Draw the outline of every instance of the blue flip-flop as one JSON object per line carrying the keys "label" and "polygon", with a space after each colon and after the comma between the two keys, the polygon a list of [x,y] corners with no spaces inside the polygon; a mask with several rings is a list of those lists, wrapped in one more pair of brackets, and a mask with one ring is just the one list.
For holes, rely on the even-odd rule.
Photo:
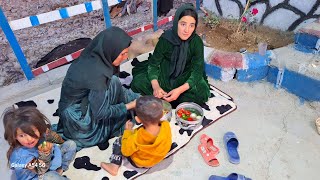
{"label": "blue flip-flop", "polygon": [[209,177],[209,180],[253,180],[250,178],[248,178],[243,175],[235,173],[230,174],[228,177],[224,177],[213,175]]}
{"label": "blue flip-flop", "polygon": [[230,162],[234,164],[239,164],[240,162],[240,157],[237,149],[239,144],[238,140],[236,136],[233,132],[226,132],[224,136],[224,143],[227,151],[228,157]]}

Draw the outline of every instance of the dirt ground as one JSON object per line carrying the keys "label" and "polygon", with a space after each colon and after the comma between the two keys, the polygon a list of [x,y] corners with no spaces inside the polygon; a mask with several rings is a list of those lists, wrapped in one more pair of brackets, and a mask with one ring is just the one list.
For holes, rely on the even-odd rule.
{"label": "dirt ground", "polygon": [[[36,67],[36,64],[45,57],[55,48],[61,45],[80,38],[92,38],[102,30],[105,29],[104,18],[101,10],[85,14],[79,15],[63,20],[45,24],[31,28],[26,28],[21,30],[15,31],[15,35],[31,68]],[[214,48],[231,51],[239,51],[240,48],[247,48],[249,52],[257,49],[257,43],[263,40],[269,44],[269,49],[285,46],[293,41],[292,34],[288,35],[286,33],[277,31],[279,35],[271,35],[272,39],[266,35],[272,34],[272,30],[258,27],[256,31],[259,32],[262,28],[262,33],[254,34],[250,31],[243,35],[241,34],[236,37],[231,35],[235,30],[236,24],[229,23],[221,21],[219,25],[214,29],[207,28],[203,23],[199,23],[198,32],[207,34],[207,40]],[[17,0],[17,4],[7,3],[0,1],[0,5],[3,9],[9,21],[18,19],[32,15],[48,12],[60,8],[84,3],[87,0],[70,0],[66,3],[59,1],[31,0]],[[15,83],[25,79],[19,63],[4,35],[0,29],[0,87]],[[112,20],[112,24],[120,27],[127,31],[129,31],[141,26],[152,23],[152,19],[150,5],[151,1],[144,1],[137,10],[137,13],[120,17],[116,17]],[[174,8],[166,15],[169,16],[174,15],[175,10],[183,3],[195,1],[189,0],[175,0],[173,4]],[[173,23],[169,23],[158,28],[162,29],[168,29]],[[141,33],[133,38],[144,36],[146,33]],[[247,38],[249,41],[242,40]],[[164,16],[158,18],[161,20]]]}
{"label": "dirt ground", "polygon": [[234,20],[220,19],[218,25],[212,29],[204,23],[204,19],[200,18],[199,24],[196,31],[200,34],[205,34],[206,39],[207,43],[209,43],[211,47],[221,50],[230,51],[238,51],[242,48],[246,48],[250,52],[254,52],[258,50],[258,42],[267,42],[269,50],[285,46],[289,44],[293,43],[294,39],[293,40],[294,32],[287,32],[276,30],[263,26],[256,26],[256,28],[245,31],[240,30],[239,33],[236,32],[238,27],[238,22]]}

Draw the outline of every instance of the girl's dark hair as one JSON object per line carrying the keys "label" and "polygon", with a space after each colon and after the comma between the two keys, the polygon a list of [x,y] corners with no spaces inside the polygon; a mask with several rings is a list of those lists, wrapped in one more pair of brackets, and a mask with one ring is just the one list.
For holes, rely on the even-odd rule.
{"label": "girl's dark hair", "polygon": [[158,98],[148,95],[150,96],[142,96],[138,98],[136,102],[136,106],[135,110],[138,117],[141,119],[142,123],[147,124],[154,124],[159,123],[160,120],[163,115],[163,106],[162,101]]}
{"label": "girl's dark hair", "polygon": [[191,9],[186,9],[183,11],[182,12],[179,17],[179,21],[182,17],[186,16],[190,16],[194,18],[196,22],[195,27],[197,27],[198,21],[198,16],[197,12]]}
{"label": "girl's dark hair", "polygon": [[[21,144],[16,140],[17,130],[19,128],[25,133],[33,137],[38,139],[41,137],[43,137],[46,132],[46,128],[50,128],[50,123],[49,121],[37,108],[33,107],[22,107],[16,108],[12,107],[6,109],[3,114],[3,121],[5,132],[4,131],[4,136],[5,140],[9,143],[10,147],[7,153],[8,163],[10,158],[10,157],[14,148],[21,146]],[[39,132],[41,136],[39,137],[36,135],[33,129],[34,126]]]}

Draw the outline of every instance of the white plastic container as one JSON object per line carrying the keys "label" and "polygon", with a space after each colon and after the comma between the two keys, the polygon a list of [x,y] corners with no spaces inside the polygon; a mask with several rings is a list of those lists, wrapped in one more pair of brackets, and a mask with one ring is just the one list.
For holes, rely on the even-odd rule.
{"label": "white plastic container", "polygon": [[227,82],[233,79],[235,74],[236,70],[235,68],[224,68],[222,69],[221,70],[221,81],[226,82]]}
{"label": "white plastic container", "polygon": [[267,48],[267,43],[263,42],[259,42],[261,43],[258,43],[258,51],[261,56],[264,56],[266,54]]}

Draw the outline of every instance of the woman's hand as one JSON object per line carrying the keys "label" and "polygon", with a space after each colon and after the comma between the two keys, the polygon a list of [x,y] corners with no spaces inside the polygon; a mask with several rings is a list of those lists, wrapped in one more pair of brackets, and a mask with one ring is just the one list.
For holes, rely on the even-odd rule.
{"label": "woman's hand", "polygon": [[163,99],[167,101],[168,102],[174,101],[174,100],[178,99],[178,98],[181,94],[182,93],[179,88],[176,88],[172,90],[168,93],[166,94],[168,95],[163,96]]}
{"label": "woman's hand", "polygon": [[125,130],[132,130],[134,125],[130,120],[128,120],[125,125]]}
{"label": "woman's hand", "polygon": [[159,87],[159,88],[154,89],[153,94],[154,96],[158,98],[163,98],[166,94],[167,96],[167,94],[163,89]]}
{"label": "woman's hand", "polygon": [[136,100],[134,100],[126,104],[126,109],[129,110],[134,109],[136,106]]}
{"label": "woman's hand", "polygon": [[165,92],[160,86],[157,80],[152,80],[151,82],[153,90],[153,95],[158,98],[163,98],[166,94],[167,96],[167,92]]}
{"label": "woman's hand", "polygon": [[164,96],[163,95],[163,99],[167,101],[168,102],[174,101],[178,99],[180,95],[186,91],[190,88],[188,83],[185,83],[179,87],[172,90]]}

